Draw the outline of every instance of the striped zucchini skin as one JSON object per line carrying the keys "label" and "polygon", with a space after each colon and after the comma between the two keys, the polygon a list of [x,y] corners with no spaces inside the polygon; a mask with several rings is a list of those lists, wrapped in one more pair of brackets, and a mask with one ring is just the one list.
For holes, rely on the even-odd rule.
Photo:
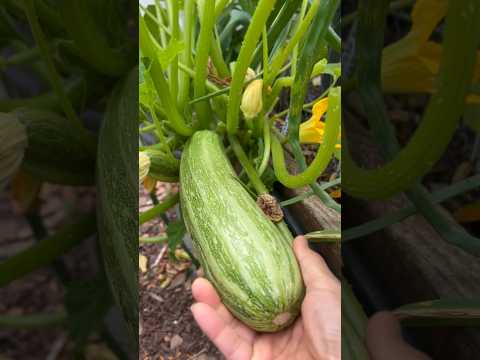
{"label": "striped zucchini skin", "polygon": [[126,324],[130,342],[130,349],[133,355],[138,351],[138,228],[138,160],[138,141],[134,135],[138,130],[138,68],[134,68],[116,87],[110,97],[99,137],[96,174],[96,181],[98,194],[97,209],[97,218],[99,233],[99,239],[106,272],[115,301],[121,310]]}
{"label": "striped zucchini skin", "polygon": [[225,154],[219,138],[215,133],[207,130],[196,132],[189,141],[183,153],[180,166],[181,200],[182,213],[188,230],[192,236],[195,249],[207,277],[215,287],[227,308],[240,320],[255,330],[263,332],[272,332],[277,331],[291,324],[298,314],[304,294],[304,287],[299,267],[292,249],[291,240],[284,237],[273,223],[265,216],[245,189],[239,182]]}

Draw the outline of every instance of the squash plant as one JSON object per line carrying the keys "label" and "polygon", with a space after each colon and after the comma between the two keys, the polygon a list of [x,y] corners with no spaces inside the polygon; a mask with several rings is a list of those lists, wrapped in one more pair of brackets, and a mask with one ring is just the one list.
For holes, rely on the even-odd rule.
{"label": "squash plant", "polygon": [[[141,6],[139,21],[140,59],[139,110],[139,173],[150,189],[152,180],[180,182],[180,196],[172,195],[138,217],[141,224],[164,213],[180,201],[182,221],[169,224],[169,228],[183,227],[184,231],[169,231],[159,241],[168,241],[172,254],[186,229],[192,235],[194,255],[232,313],[255,330],[270,332],[280,330],[293,322],[298,314],[304,291],[299,269],[291,247],[292,236],[284,221],[281,206],[270,193],[274,180],[289,188],[311,187],[310,196],[317,196],[330,208],[340,212],[340,206],[325,190],[334,185],[340,185],[338,179],[326,185],[320,183],[320,177],[332,161],[340,162],[339,146],[341,110],[340,63],[328,59],[338,58],[340,39],[334,29],[339,0],[287,1],[264,0],[246,1],[183,0],[185,1],[155,1],[153,5]],[[320,77],[326,86],[312,103],[305,101],[313,80]],[[308,164],[301,146],[301,140],[319,144],[314,157]],[[287,167],[285,152],[295,161],[299,172],[293,175]],[[315,104],[314,113],[308,123],[303,122],[305,113]],[[283,104],[279,99],[286,88],[290,93],[288,104]],[[326,121],[320,120],[326,110]]]}
{"label": "squash plant", "polygon": [[[462,119],[466,119],[467,105],[478,101],[476,90],[478,83],[478,42],[480,7],[479,1],[469,0],[456,1],[448,0],[417,0],[411,12],[412,26],[406,37],[383,48],[387,13],[392,9],[413,4],[409,1],[359,1],[358,11],[349,16],[349,22],[356,21],[356,65],[353,77],[348,80],[350,90],[357,89],[364,109],[369,127],[385,161],[383,166],[373,169],[363,168],[356,164],[348,149],[348,137],[344,136],[343,170],[347,173],[342,187],[351,196],[366,199],[385,199],[404,192],[413,205],[342,232],[343,242],[357,239],[396,223],[415,213],[422,215],[444,240],[476,256],[480,255],[480,239],[469,232],[436,207],[437,204],[462,193],[479,188],[480,176],[473,176],[431,194],[421,183],[423,176],[427,174],[444,153]],[[435,299],[431,301],[404,305],[393,312],[407,325],[418,326],[478,326],[478,312],[480,302],[475,299]],[[419,125],[405,147],[401,148],[389,120],[381,89],[389,93],[432,93]],[[432,32],[444,17],[445,23],[440,44],[431,39]],[[344,355],[355,359],[355,352],[346,341]]]}
{"label": "squash plant", "polygon": [[[10,190],[38,241],[30,247],[0,262],[0,286],[7,286],[13,281],[45,265],[51,265],[65,290],[65,305],[55,313],[0,317],[0,327],[35,328],[63,325],[75,343],[75,358],[83,358],[90,335],[96,332],[121,359],[128,356],[111,335],[104,318],[116,300],[123,309],[130,334],[129,352],[136,353],[138,346],[137,286],[135,256],[137,222],[136,165],[137,142],[119,137],[137,131],[137,86],[138,82],[136,25],[138,4],[130,1],[57,0],[7,0],[0,3],[1,90],[0,103],[0,182],[1,190]],[[54,233],[50,234],[41,215],[38,197],[44,183],[73,186],[98,186],[98,211],[71,219]],[[90,279],[83,281],[73,278],[63,262],[62,255],[98,232],[101,250],[91,265],[100,270]],[[31,84],[25,86],[10,74],[14,71],[24,72]],[[120,171],[116,179],[112,178],[116,171]]]}

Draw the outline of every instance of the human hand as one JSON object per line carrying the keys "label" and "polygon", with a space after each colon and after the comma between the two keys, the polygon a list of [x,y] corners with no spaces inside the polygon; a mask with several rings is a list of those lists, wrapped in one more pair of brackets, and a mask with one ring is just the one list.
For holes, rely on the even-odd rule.
{"label": "human hand", "polygon": [[430,358],[425,354],[417,350],[408,344],[403,338],[401,332],[401,328],[398,321],[391,312],[380,312],[372,316],[368,323],[367,330],[367,346],[372,360],[401,360],[405,359],[412,360],[429,360]]}
{"label": "human hand", "polygon": [[234,317],[221,302],[220,298],[212,285],[206,279],[200,278],[195,281],[192,286],[192,292],[196,302],[191,308],[194,317],[199,326],[225,356],[229,360],[279,360],[286,359],[293,360],[297,359],[306,360],[312,359],[319,360],[339,360],[341,356],[341,290],[340,283],[330,271],[321,256],[309,249],[307,240],[301,236],[294,240],[294,250],[299,263],[306,288],[306,293],[301,310],[301,315],[291,327],[276,333],[256,333]]}

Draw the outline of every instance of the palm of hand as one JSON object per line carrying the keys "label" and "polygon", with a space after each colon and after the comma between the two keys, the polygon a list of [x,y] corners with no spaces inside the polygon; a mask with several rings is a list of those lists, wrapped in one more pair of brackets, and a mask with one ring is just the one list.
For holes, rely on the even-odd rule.
{"label": "palm of hand", "polygon": [[[303,303],[302,308],[303,317],[298,318],[292,326],[278,333],[266,334],[258,334],[233,317],[221,302],[216,292],[210,283],[204,279],[197,279],[192,286],[193,295],[198,302],[192,308],[196,320],[202,329],[229,360],[262,360],[285,359],[294,360],[325,359],[336,358],[332,355],[335,351],[336,331],[327,331],[334,337],[330,340],[328,334],[323,333],[317,321],[327,321],[331,325],[334,321],[323,318],[327,313],[322,315],[319,306],[327,306],[330,301],[337,302],[338,295],[333,292],[324,293],[325,290],[309,290]],[[323,300],[320,304],[319,297]]]}
{"label": "palm of hand", "polygon": [[272,359],[310,359],[314,357],[304,351],[309,349],[309,345],[305,343],[303,320],[298,319],[294,325],[283,331],[272,334],[258,334],[233,317],[221,302],[216,292],[209,282],[204,279],[198,279],[193,284],[192,291],[195,298],[199,303],[195,304],[192,308],[196,320],[200,326],[229,360]]}
{"label": "palm of hand", "polygon": [[300,238],[295,241],[294,246],[302,271],[307,290],[301,309],[302,316],[298,318],[294,324],[281,332],[269,334],[259,334],[249,328],[234,317],[222,303],[217,293],[211,284],[205,279],[197,279],[192,286],[192,292],[197,303],[192,306],[193,315],[200,327],[226,357],[229,360],[279,360],[286,359],[293,360],[297,359],[306,360],[327,360],[340,358],[340,334],[341,330],[340,313],[340,286],[338,280],[331,274],[320,256],[309,249],[305,239]]}

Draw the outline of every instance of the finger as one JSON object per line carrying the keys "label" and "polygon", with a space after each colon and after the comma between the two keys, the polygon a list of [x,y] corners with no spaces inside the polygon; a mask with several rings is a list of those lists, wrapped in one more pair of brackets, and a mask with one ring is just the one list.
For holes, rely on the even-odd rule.
{"label": "finger", "polygon": [[252,341],[256,333],[247,327],[233,316],[223,304],[214,287],[209,281],[203,278],[197,278],[192,285],[192,292],[193,296],[197,302],[204,303],[216,310],[216,311],[228,325],[232,328],[243,338],[248,341]]}
{"label": "finger", "polygon": [[385,359],[398,360],[406,359],[419,360],[426,360],[430,359],[427,355],[417,350],[411,346],[403,339],[399,323],[395,317],[389,312],[380,312],[376,314],[369,320],[367,328],[367,346],[373,360],[381,360]]}
{"label": "finger", "polygon": [[191,308],[194,317],[200,328],[225,356],[229,360],[247,360],[251,358],[252,350],[252,343],[245,340],[240,336],[236,332],[218,313],[214,308],[204,303],[195,303]]}
{"label": "finger", "polygon": [[332,273],[321,256],[309,248],[307,240],[304,236],[297,236],[294,241],[293,247],[302,272],[303,279],[308,290],[309,288],[322,287],[322,288],[329,287],[335,287],[339,286],[338,280]]}
{"label": "finger", "polygon": [[197,278],[192,285],[192,294],[196,301],[205,303],[215,308],[220,304],[221,304],[221,300],[212,284],[205,278]]}

